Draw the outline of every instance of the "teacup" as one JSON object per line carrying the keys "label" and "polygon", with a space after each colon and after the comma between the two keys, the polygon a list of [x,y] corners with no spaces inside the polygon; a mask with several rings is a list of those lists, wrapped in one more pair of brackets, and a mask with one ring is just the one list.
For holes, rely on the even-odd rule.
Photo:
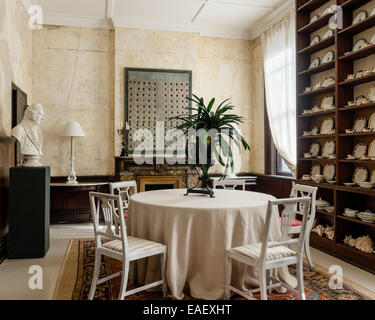
{"label": "teacup", "polygon": [[352,129],[347,129],[344,131],[348,134],[354,133],[354,130]]}
{"label": "teacup", "polygon": [[347,159],[352,160],[356,159],[355,158],[355,156],[351,154],[348,154],[347,157]]}
{"label": "teacup", "polygon": [[348,74],[347,77],[348,80],[352,80],[355,79],[355,74]]}
{"label": "teacup", "polygon": [[306,180],[307,181],[311,180],[311,175],[305,174],[304,176],[303,174],[302,180]]}
{"label": "teacup", "polygon": [[311,158],[312,156],[312,154],[310,153],[305,153],[304,156],[304,158]]}

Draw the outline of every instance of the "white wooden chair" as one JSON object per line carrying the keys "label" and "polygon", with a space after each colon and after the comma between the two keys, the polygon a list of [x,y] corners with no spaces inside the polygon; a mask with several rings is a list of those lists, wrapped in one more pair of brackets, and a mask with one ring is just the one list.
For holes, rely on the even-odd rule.
{"label": "white wooden chair", "polygon": [[[137,186],[136,181],[123,181],[125,182],[120,182],[110,183],[110,194],[114,195],[118,195],[122,198],[123,211],[125,219],[127,218],[127,212],[129,204],[130,198],[132,195],[137,193]],[[115,221],[115,225],[116,231],[119,227],[119,226]]]}
{"label": "white wooden chair", "polygon": [[[305,231],[310,203],[310,197],[297,198],[269,201],[267,211],[267,215],[264,230],[264,236],[262,242],[230,249],[226,250],[226,277],[225,294],[224,299],[228,300],[232,291],[248,299],[254,299],[252,293],[260,291],[262,301],[267,299],[267,289],[271,290],[281,286],[286,288],[300,297],[300,299],[305,300],[303,273],[303,248],[306,235]],[[260,288],[243,292],[235,288],[231,284],[232,260],[235,260],[258,269],[260,277]],[[298,291],[274,277],[274,269],[284,266],[292,265],[296,263],[298,286]],[[281,213],[281,238],[275,242],[270,242],[269,239],[272,216],[279,205],[284,207]],[[296,208],[299,208],[303,214],[302,229],[299,238],[294,239],[290,239],[289,234],[292,221],[295,217],[296,213]],[[298,244],[298,250],[295,252],[287,247],[292,244]],[[267,287],[267,272],[269,276],[269,282]]]}
{"label": "white wooden chair", "polygon": [[214,180],[213,183],[213,187],[214,189],[218,189],[218,186],[226,190],[236,190],[237,186],[241,188],[241,190],[245,191],[245,185],[246,181],[244,180],[233,180],[225,179],[223,180]]}
{"label": "white wooden chair", "polygon": [[[156,286],[162,285],[163,295],[165,298],[167,293],[167,288],[165,276],[165,271],[167,248],[165,245],[139,238],[127,236],[124,216],[117,212],[123,212],[122,200],[119,195],[112,195],[100,193],[90,192],[90,201],[92,217],[94,228],[96,246],[95,265],[91,287],[89,295],[91,301],[94,297],[97,285],[122,275],[121,287],[120,288],[119,299],[123,300],[125,297]],[[132,290],[126,291],[127,287],[130,262],[155,255],[161,255],[161,274],[162,280],[154,282]],[[102,255],[118,260],[122,262],[122,271],[101,279],[99,279],[99,274]],[[101,211],[104,217],[105,226],[99,226],[99,215]],[[114,220],[121,226],[117,231],[114,227]],[[112,240],[104,243],[102,241],[103,237]]]}
{"label": "white wooden chair", "polygon": [[[310,213],[307,220],[306,232],[305,251],[306,257],[310,266],[313,267],[313,262],[311,257],[310,248],[310,233],[314,223],[316,214],[316,197],[318,189],[317,187],[308,186],[296,184],[293,183],[293,187],[290,196],[293,198],[302,197],[306,197],[306,196],[311,198],[311,204]],[[292,228],[290,230],[290,234],[299,234],[302,229],[302,221],[295,219],[292,224]]]}
{"label": "white wooden chair", "polygon": [[137,193],[137,186],[136,181],[126,181],[124,182],[120,182],[110,183],[110,193],[114,195],[120,195],[123,201],[123,208],[126,210],[128,208],[130,196]]}

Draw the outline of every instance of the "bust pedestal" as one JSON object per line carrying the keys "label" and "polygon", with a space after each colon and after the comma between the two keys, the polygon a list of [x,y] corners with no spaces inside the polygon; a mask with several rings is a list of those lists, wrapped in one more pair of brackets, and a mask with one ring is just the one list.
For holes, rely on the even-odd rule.
{"label": "bust pedestal", "polygon": [[49,232],[50,220],[50,167],[19,167],[10,169],[10,193],[9,216],[8,255],[8,259],[29,258],[43,258],[49,249],[50,243],[50,236]]}

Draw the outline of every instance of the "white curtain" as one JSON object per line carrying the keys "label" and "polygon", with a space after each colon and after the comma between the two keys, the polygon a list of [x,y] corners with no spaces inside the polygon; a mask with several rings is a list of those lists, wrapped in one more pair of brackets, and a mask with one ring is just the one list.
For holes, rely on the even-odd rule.
{"label": "white curtain", "polygon": [[279,153],[292,172],[295,172],[297,159],[296,152],[296,80],[295,37],[295,15],[291,13],[280,22],[267,31],[262,34],[262,40],[266,95],[266,102],[271,132],[276,147]]}

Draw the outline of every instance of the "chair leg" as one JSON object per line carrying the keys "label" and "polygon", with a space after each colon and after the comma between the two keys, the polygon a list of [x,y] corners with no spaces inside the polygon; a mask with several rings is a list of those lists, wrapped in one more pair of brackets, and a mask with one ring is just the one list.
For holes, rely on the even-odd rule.
{"label": "chair leg", "polygon": [[122,277],[120,289],[119,298],[117,299],[121,300],[124,300],[127,287],[129,271],[129,261],[125,261],[123,262],[122,271]]}
{"label": "chair leg", "polygon": [[298,290],[299,298],[302,300],[306,300],[304,285],[303,265],[303,258],[301,258],[297,263],[297,272]]}
{"label": "chair leg", "polygon": [[261,265],[260,272],[260,286],[261,300],[267,300],[267,283],[266,274],[266,270],[263,265],[262,267]]}
{"label": "chair leg", "polygon": [[166,273],[166,260],[167,262],[166,255],[167,255],[165,251],[161,256],[161,274],[163,282],[162,286],[163,298],[167,298],[167,290]]}
{"label": "chair leg", "polygon": [[309,239],[309,234],[307,234],[305,242],[305,246],[304,246],[306,257],[310,266],[310,267],[314,267],[314,265],[311,257]]}
{"label": "chair leg", "polygon": [[[271,279],[273,275],[273,270],[275,269],[270,269],[269,272],[269,283],[268,281],[269,286],[272,286],[273,282],[273,280]],[[272,294],[272,289],[270,289],[272,288],[268,289],[268,293],[269,295]]]}
{"label": "chair leg", "polygon": [[225,269],[225,289],[224,300],[229,300],[230,298],[230,287],[231,283],[232,265],[232,260],[229,256],[227,252],[226,254]]}
{"label": "chair leg", "polygon": [[93,300],[93,298],[94,298],[97,285],[97,280],[98,282],[99,277],[101,262],[101,254],[96,253],[95,258],[95,263],[94,270],[92,278],[92,282],[89,294],[89,300]]}
{"label": "chair leg", "polygon": [[132,261],[129,265],[129,280],[132,285],[135,284],[135,280],[136,266],[136,261]]}

